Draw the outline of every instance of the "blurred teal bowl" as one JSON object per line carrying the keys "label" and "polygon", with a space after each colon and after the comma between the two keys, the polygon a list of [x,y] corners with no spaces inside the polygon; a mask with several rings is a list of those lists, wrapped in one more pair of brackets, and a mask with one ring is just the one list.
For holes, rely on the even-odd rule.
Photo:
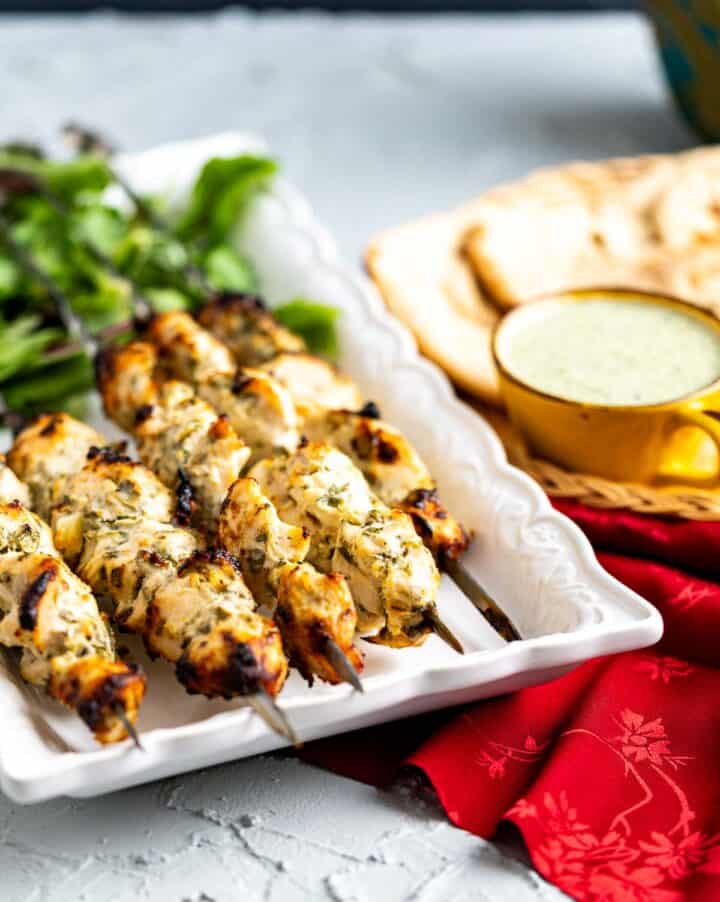
{"label": "blurred teal bowl", "polygon": [[690,124],[708,141],[720,141],[720,0],[646,0],[646,6],[652,22],[664,71],[678,105]]}

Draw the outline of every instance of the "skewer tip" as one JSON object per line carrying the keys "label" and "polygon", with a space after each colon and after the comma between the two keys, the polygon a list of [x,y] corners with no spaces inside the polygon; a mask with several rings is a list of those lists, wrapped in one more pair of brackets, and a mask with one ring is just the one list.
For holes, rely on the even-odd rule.
{"label": "skewer tip", "polygon": [[433,605],[426,610],[426,617],[434,632],[455,651],[460,654],[464,654],[464,648],[462,644],[440,617],[437,608]]}
{"label": "skewer tip", "polygon": [[255,711],[275,732],[289,740],[296,749],[302,748],[302,743],[287,717],[283,711],[272,697],[261,687],[257,692],[246,697],[247,702],[252,706]]}
{"label": "skewer tip", "polygon": [[517,641],[522,638],[519,632],[509,617],[467,569],[456,559],[449,559],[444,562],[443,569],[457,585],[460,590],[471,602],[487,621],[494,630],[507,642]]}
{"label": "skewer tip", "polygon": [[325,638],[325,651],[326,655],[334,669],[343,680],[351,685],[357,692],[364,692],[364,688],[357,672],[347,656],[335,641],[329,636]]}
{"label": "skewer tip", "polygon": [[130,721],[124,708],[120,702],[116,702],[113,706],[116,714],[124,727],[128,735],[132,740],[137,749],[144,752],[145,750],[141,742],[137,731],[134,725]]}

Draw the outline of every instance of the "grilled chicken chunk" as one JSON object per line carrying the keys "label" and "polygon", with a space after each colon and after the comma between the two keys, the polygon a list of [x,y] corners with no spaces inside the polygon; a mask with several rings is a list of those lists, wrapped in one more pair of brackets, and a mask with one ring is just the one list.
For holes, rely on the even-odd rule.
{"label": "grilled chicken chunk", "polygon": [[333,445],[350,457],[363,474],[373,492],[388,506],[399,506],[409,493],[419,488],[434,489],[434,480],[420,456],[398,430],[379,419],[346,410],[321,410],[304,422],[304,433],[311,442],[326,442]]}
{"label": "grilled chicken chunk", "polygon": [[287,389],[291,396],[301,421],[310,416],[319,408],[356,410],[363,405],[363,398],[359,390],[349,378],[340,374],[336,367],[318,357],[303,353],[293,354],[284,353],[258,367]]}
{"label": "grilled chicken chunk", "polygon": [[101,395],[106,413],[125,431],[133,433],[136,423],[149,413],[157,402],[158,384],[156,380],[157,352],[154,346],[146,342],[132,341],[125,345],[107,348],[97,356],[95,363],[96,386]]}
{"label": "grilled chicken chunk", "polygon": [[20,673],[31,684],[45,688],[49,695],[76,711],[101,743],[121,741],[128,735],[119,712],[131,723],[135,722],[145,689],[145,677],[136,666],[116,660],[111,634],[88,586],[78,579],[60,559],[49,526],[16,499],[19,494],[28,494],[27,488],[7,469],[0,482],[0,645],[21,650]]}
{"label": "grilled chicken chunk", "polygon": [[362,671],[363,658],[353,644],[357,621],[355,605],[346,580],[338,573],[322,573],[304,561],[310,549],[310,541],[306,530],[283,522],[254,479],[239,479],[232,488],[223,508],[218,535],[221,544],[237,554],[246,580],[254,595],[271,609],[279,626],[291,662],[310,683],[315,675],[332,684],[342,680],[328,656],[328,638],[335,642],[358,673]]}
{"label": "grilled chicken chunk", "polygon": [[312,441],[326,441],[343,451],[362,472],[373,492],[388,506],[397,508],[409,514],[419,535],[439,562],[459,557],[468,547],[469,536],[462,526],[440,502],[433,478],[421,457],[401,432],[382,420],[364,413],[344,410],[318,410],[303,423],[304,434]]}
{"label": "grilled chicken chunk", "polygon": [[[327,442],[335,445],[348,455],[365,476],[373,492],[387,505],[400,508],[410,515],[418,533],[439,562],[459,557],[468,547],[469,535],[440,502],[432,476],[418,453],[400,431],[380,419],[374,403],[363,404],[362,397],[351,381],[339,374],[331,365],[296,348],[286,348],[285,338],[287,331],[267,310],[241,298],[221,298],[209,301],[198,314],[198,321],[231,351],[238,365],[258,365],[289,391],[296,406],[301,432],[312,441]],[[263,350],[263,354],[253,356],[254,336]]]}
{"label": "grilled chicken chunk", "polygon": [[198,315],[198,319],[202,326],[226,344],[237,364],[252,367],[262,364],[283,353],[298,353],[307,351],[303,340],[280,324],[266,308],[260,299],[255,296],[225,293],[213,298],[205,304]]}
{"label": "grilled chicken chunk", "polygon": [[363,656],[353,643],[357,627],[357,610],[348,584],[343,575],[337,572],[322,573],[308,563],[304,562],[284,569],[278,582],[277,600],[275,616],[284,639],[291,662],[312,685],[314,675],[327,683],[336,684],[342,681],[328,653],[327,639],[332,640],[358,674],[362,672],[364,664]]}
{"label": "grilled chicken chunk", "polygon": [[156,382],[157,348],[142,342],[133,342],[125,346],[108,349],[100,356],[97,368],[98,383],[107,415],[134,434],[141,461],[175,491],[179,500],[178,517],[186,524],[193,520],[212,533],[216,529],[221,501],[249,459],[250,449],[238,436],[226,417],[218,414],[186,382],[174,381]]}
{"label": "grilled chicken chunk", "polygon": [[[189,691],[228,697],[255,693],[263,687],[274,694],[281,688],[288,670],[279,632],[272,622],[253,611],[254,603],[243,580],[239,564],[226,554],[198,550],[195,535],[172,524],[173,506],[171,493],[149,470],[112,449],[92,450],[84,467],[73,473],[71,469],[61,478],[61,461],[49,461],[56,478],[52,524],[56,542],[74,563],[78,573],[113,610],[118,623],[142,635],[150,654],[160,654],[176,665],[177,675]],[[26,453],[22,460],[30,461],[37,455],[53,456],[53,440],[38,429],[18,438]]]}
{"label": "grilled chicken chunk", "polygon": [[57,482],[69,472],[74,472],[83,467],[89,448],[105,445],[107,441],[92,428],[64,413],[42,414],[18,435],[7,456],[7,462],[15,473],[19,474],[29,489],[33,510],[44,519],[48,519]]}
{"label": "grilled chicken chunk", "polygon": [[144,420],[138,423],[134,432],[140,458],[145,465],[176,491],[184,521],[189,524],[196,510],[196,521],[200,527],[214,534],[223,498],[249,459],[250,449],[239,437],[224,415],[219,415],[184,382],[171,381],[161,385],[157,402]]}
{"label": "grilled chicken chunk", "polygon": [[299,441],[298,418],[293,400],[289,391],[266,373],[255,369],[238,369],[228,349],[211,334],[200,327],[186,312],[175,311],[155,316],[147,330],[147,338],[156,346],[163,371],[171,377],[187,382],[195,392],[216,410],[225,414],[234,429],[251,448],[255,460],[283,450],[292,451]]}
{"label": "grilled chicken chunk", "polygon": [[213,376],[203,383],[194,386],[199,395],[215,409],[225,412],[233,428],[251,449],[251,462],[267,456],[294,450],[300,440],[299,421],[290,393],[266,373],[252,369],[241,369],[230,376],[222,374]]}
{"label": "grilled chicken chunk", "polygon": [[306,530],[283,522],[272,503],[262,492],[256,480],[242,477],[232,487],[223,506],[218,533],[218,540],[221,545],[236,555],[242,566],[246,581],[257,601],[272,608],[275,603],[281,574],[286,567],[304,561],[310,549],[310,540]]}
{"label": "grilled chicken chunk", "polygon": [[311,538],[310,561],[323,572],[338,572],[346,577],[357,609],[359,630],[372,634],[375,641],[396,647],[420,644],[431,630],[429,615],[435,610],[439,575],[431,555],[418,537],[408,515],[390,509],[372,495],[362,474],[343,453],[328,445],[312,443],[301,446],[293,455],[262,461],[251,472],[284,521],[306,529]]}
{"label": "grilled chicken chunk", "polygon": [[227,698],[255,694],[260,686],[273,696],[279,692],[286,679],[288,667],[279,631],[271,622],[254,612],[255,602],[244,581],[239,562],[224,551],[196,552],[181,565],[174,580],[165,583],[154,596],[148,614],[147,642],[149,650],[177,663],[178,676],[189,691],[211,696],[218,695]]}

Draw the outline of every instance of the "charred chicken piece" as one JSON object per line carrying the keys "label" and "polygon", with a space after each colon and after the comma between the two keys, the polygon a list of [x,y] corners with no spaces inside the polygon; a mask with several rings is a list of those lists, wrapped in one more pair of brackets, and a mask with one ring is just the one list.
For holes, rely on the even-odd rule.
{"label": "charred chicken piece", "polygon": [[158,386],[155,376],[157,365],[157,351],[150,343],[133,341],[125,345],[107,347],[97,355],[95,362],[96,385],[102,398],[106,413],[125,431],[133,433],[136,425],[149,415],[157,402]]}
{"label": "charred chicken piece", "polygon": [[293,455],[262,461],[253,468],[251,474],[277,509],[278,515],[287,522],[306,529],[311,539],[310,562],[324,572],[337,572],[346,576],[356,607],[360,632],[373,634],[373,641],[396,647],[421,644],[431,631],[435,614],[439,575],[432,556],[419,539],[408,516],[399,511],[389,509],[372,495],[362,474],[343,453],[326,444],[308,443],[299,448]]}
{"label": "charred chicken piece", "polygon": [[200,329],[190,315],[181,311],[172,311],[154,316],[146,328],[146,340],[161,350],[161,357],[164,365],[166,352],[173,354],[169,370],[174,377],[194,385],[201,383],[211,376],[222,373],[232,376],[237,368],[231,353],[223,343],[217,340],[210,332]]}
{"label": "charred chicken piece", "polygon": [[148,614],[148,647],[153,651],[177,662],[177,674],[189,691],[228,698],[256,694],[259,686],[274,697],[284,685],[288,668],[279,631],[271,622],[254,612],[255,602],[243,579],[239,562],[225,551],[197,552],[182,564],[174,581],[161,588],[155,595]]}
{"label": "charred chicken piece", "polygon": [[284,327],[265,307],[260,299],[251,295],[224,293],[216,296],[205,303],[198,315],[198,319],[202,326],[226,344],[235,360],[241,366],[256,367],[283,353],[300,353],[307,350],[302,339]]}
{"label": "charred chicken piece", "polygon": [[338,671],[331,643],[343,654],[356,673],[362,672],[363,658],[353,644],[357,621],[355,606],[346,580],[338,573],[323,574],[304,561],[310,549],[310,541],[305,529],[286,524],[279,517],[273,505],[253,478],[239,479],[232,488],[223,508],[218,537],[223,546],[237,553],[246,580],[256,598],[266,604],[274,613],[292,664],[311,682],[314,676],[331,683],[339,683],[346,677]]}
{"label": "charred chicken piece", "polygon": [[240,478],[233,485],[223,505],[218,532],[219,544],[235,555],[241,563],[247,584],[258,602],[269,607],[274,607],[281,574],[285,568],[303,562],[310,551],[310,537],[305,529],[285,523],[281,520],[273,504],[262,492],[256,480],[249,478]]}
{"label": "charred chicken piece", "polygon": [[0,501],[0,645],[20,650],[20,674],[27,682],[45,689],[50,696],[76,711],[101,743],[117,742],[129,737],[125,723],[134,724],[145,689],[145,677],[139,668],[116,659],[111,635],[90,590],[59,558],[48,525],[13,497],[28,490],[9,471],[3,474]]}
{"label": "charred chicken piece", "polygon": [[[315,676],[333,685],[348,679],[346,672],[339,670],[330,642],[339,649],[356,674],[361,673],[364,665],[363,656],[353,643],[357,625],[357,614],[353,598],[346,580],[342,574],[335,572],[324,574],[306,562],[284,568],[279,580],[275,616],[291,661],[311,685]],[[360,688],[356,677],[352,681],[356,688]]]}

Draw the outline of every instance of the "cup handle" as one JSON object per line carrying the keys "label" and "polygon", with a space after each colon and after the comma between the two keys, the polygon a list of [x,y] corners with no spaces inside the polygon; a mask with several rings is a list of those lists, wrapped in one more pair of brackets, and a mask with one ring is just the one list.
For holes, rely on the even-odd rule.
{"label": "cup handle", "polygon": [[[703,431],[715,444],[720,462],[720,410],[707,407],[701,404],[696,403],[687,405],[677,411],[677,426],[687,426],[691,425]],[[720,484],[720,463],[715,474],[701,481],[707,484]],[[697,479],[693,482],[698,483]]]}

